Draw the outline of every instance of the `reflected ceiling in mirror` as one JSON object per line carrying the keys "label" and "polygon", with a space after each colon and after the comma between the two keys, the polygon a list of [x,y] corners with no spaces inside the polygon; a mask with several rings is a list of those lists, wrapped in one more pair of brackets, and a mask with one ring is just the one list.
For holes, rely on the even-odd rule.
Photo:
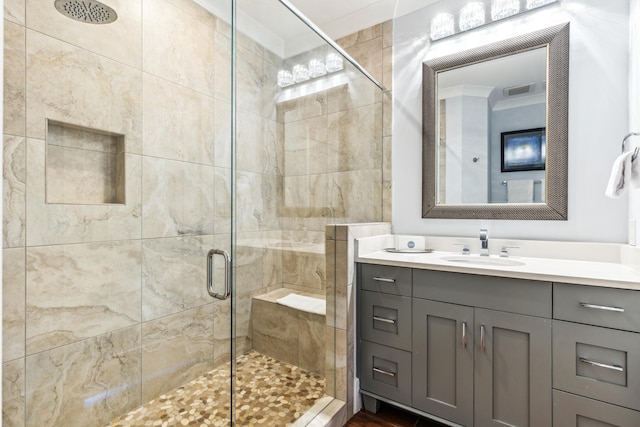
{"label": "reflected ceiling in mirror", "polygon": [[550,220],[567,220],[567,138],[568,104],[568,56],[569,28],[568,23],[500,42],[425,62],[423,68],[423,218],[541,219]]}

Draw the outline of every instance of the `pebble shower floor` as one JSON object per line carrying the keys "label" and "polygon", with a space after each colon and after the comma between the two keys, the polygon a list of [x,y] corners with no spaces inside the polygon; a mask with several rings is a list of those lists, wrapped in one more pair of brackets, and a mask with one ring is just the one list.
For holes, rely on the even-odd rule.
{"label": "pebble shower floor", "polygon": [[[293,423],[313,406],[314,402],[325,395],[325,378],[256,352],[252,351],[238,357],[236,375],[236,426],[285,426]],[[114,420],[104,427],[117,427],[160,426],[164,427],[183,426],[230,426],[229,414],[230,362],[178,388],[151,401],[139,408]]]}

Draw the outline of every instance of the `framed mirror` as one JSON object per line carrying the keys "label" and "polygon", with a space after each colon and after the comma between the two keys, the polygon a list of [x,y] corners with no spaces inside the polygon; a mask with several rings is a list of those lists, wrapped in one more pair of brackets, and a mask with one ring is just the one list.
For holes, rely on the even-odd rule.
{"label": "framed mirror", "polygon": [[568,96],[569,62],[569,24],[563,24],[451,55],[428,60],[423,65],[423,218],[543,220],[567,220]]}

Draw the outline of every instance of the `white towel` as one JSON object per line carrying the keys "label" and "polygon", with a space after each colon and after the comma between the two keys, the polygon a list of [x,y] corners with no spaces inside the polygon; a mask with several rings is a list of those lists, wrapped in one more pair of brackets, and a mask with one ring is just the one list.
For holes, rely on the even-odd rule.
{"label": "white towel", "polygon": [[521,180],[511,180],[507,181],[507,203],[533,203],[534,191],[534,181],[531,179],[523,179]]}
{"label": "white towel", "polygon": [[293,293],[276,300],[279,304],[300,310],[321,315],[326,315],[326,301],[318,298],[304,296]]}
{"label": "white towel", "polygon": [[634,161],[632,158],[634,151],[628,151],[617,157],[613,164],[610,178],[605,191],[605,196],[612,198],[619,198],[631,184],[635,188],[640,187],[640,167],[638,157]]}

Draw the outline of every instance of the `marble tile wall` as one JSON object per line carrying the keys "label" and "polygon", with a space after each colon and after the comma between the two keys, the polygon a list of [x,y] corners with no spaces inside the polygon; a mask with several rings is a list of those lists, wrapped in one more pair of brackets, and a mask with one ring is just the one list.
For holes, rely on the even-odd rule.
{"label": "marble tile wall", "polygon": [[[8,0],[4,2],[5,30],[4,36],[3,295],[3,426],[63,426],[99,425],[229,359],[228,302],[213,302],[205,290],[206,253],[212,246],[230,250],[230,28],[190,0],[111,0],[120,18],[109,26],[87,25],[70,20],[38,0]],[[90,193],[102,185],[94,169],[122,151],[124,178],[110,189],[124,193],[123,203],[99,204]],[[113,150],[92,137],[72,138],[73,146],[65,132],[47,135],[47,121],[74,125],[123,135],[124,147]],[[65,190],[45,171],[63,161],[59,172],[68,174],[71,158],[76,170],[92,170],[94,175],[67,175],[79,183],[75,199],[56,200],[47,196]],[[275,225],[273,200],[267,201],[259,215],[261,224]],[[271,199],[279,188],[276,179],[261,179],[260,186]],[[254,173],[278,170],[268,154]],[[222,284],[223,269],[219,259],[215,261],[215,286]],[[263,124],[268,139],[279,132],[278,126]],[[278,281],[278,269],[265,267],[270,273],[268,284]],[[267,153],[277,152],[273,140]],[[243,342],[249,342],[245,324]],[[84,152],[70,157],[70,150]]]}

